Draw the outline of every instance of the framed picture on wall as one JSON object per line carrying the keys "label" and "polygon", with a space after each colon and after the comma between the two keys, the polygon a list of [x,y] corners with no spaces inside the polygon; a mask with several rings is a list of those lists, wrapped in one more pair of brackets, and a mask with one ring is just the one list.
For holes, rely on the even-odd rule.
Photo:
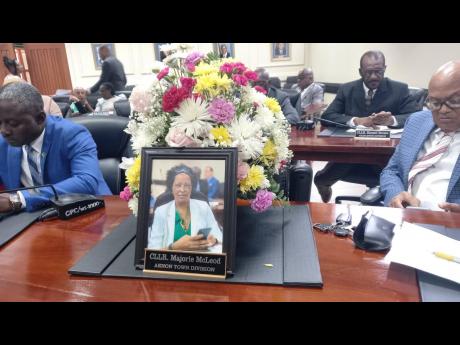
{"label": "framed picture on wall", "polygon": [[172,43],[154,43],[154,48],[155,60],[158,61],[163,61],[163,60],[167,55],[163,52],[160,49],[162,45],[170,44]]}
{"label": "framed picture on wall", "polygon": [[291,58],[290,43],[272,43],[271,46],[271,61],[282,61],[291,60]]}
{"label": "framed picture on wall", "polygon": [[235,57],[234,44],[232,43],[214,43],[214,52],[219,55],[220,58],[233,58]]}
{"label": "framed picture on wall", "polygon": [[95,67],[97,70],[101,69],[103,61],[101,59],[99,53],[99,49],[102,45],[106,45],[109,47],[112,56],[116,57],[116,55],[114,43],[91,43],[91,48],[92,50]]}

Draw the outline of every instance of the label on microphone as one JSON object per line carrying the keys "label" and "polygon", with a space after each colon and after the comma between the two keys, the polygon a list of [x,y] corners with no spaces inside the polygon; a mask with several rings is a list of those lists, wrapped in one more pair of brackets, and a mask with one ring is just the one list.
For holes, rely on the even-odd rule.
{"label": "label on microphone", "polygon": [[391,137],[391,132],[388,130],[376,130],[360,129],[356,129],[355,136],[356,139],[385,139],[389,140]]}

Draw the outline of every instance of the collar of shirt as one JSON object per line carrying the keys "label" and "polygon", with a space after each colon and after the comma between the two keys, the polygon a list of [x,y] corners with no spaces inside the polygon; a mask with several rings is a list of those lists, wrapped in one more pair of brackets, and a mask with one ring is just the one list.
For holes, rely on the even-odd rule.
{"label": "collar of shirt", "polygon": [[[365,98],[368,94],[369,88],[366,86],[364,82],[363,81],[363,85],[365,93]],[[375,95],[376,91],[377,93],[378,88],[377,88],[373,90],[373,95]]]}
{"label": "collar of shirt", "polygon": [[[44,139],[45,129],[45,127],[42,132],[38,138],[33,141],[29,144],[36,152],[41,153],[42,148]],[[26,145],[22,146],[25,148]]]}

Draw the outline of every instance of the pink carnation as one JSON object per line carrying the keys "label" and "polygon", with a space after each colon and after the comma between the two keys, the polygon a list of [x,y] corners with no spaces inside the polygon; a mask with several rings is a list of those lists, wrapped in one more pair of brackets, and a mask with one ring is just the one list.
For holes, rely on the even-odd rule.
{"label": "pink carnation", "polygon": [[166,67],[157,74],[157,79],[159,80],[163,79],[167,74],[168,76],[169,71],[169,67]]}
{"label": "pink carnation", "polygon": [[237,74],[234,74],[232,77],[233,80],[237,85],[242,86],[246,86],[248,84],[248,80],[245,76]]}
{"label": "pink carnation", "polygon": [[196,84],[196,80],[192,78],[181,77],[180,80],[181,84],[183,88],[188,90],[191,91]]}
{"label": "pink carnation", "polygon": [[177,88],[176,86],[172,86],[169,90],[167,90],[163,96],[163,101],[162,106],[164,111],[167,112],[171,112],[180,105],[180,103],[190,95],[190,91],[184,88],[185,87]]}
{"label": "pink carnation", "polygon": [[246,70],[244,73],[244,76],[249,80],[255,81],[258,80],[258,74],[255,72],[250,70]]}
{"label": "pink carnation", "polygon": [[238,162],[237,178],[238,180],[242,180],[242,179],[246,178],[249,171],[249,166],[247,163],[243,162]]}
{"label": "pink carnation", "polygon": [[262,212],[269,208],[272,204],[273,198],[273,193],[266,190],[259,190],[256,195],[256,198],[251,201],[251,208],[256,212]]}
{"label": "pink carnation", "polygon": [[185,132],[180,129],[176,127],[171,127],[165,139],[169,147],[197,147],[198,145],[193,139],[185,134]]}
{"label": "pink carnation", "polygon": [[233,67],[236,73],[240,74],[244,74],[243,73],[247,68],[243,63],[239,62],[235,63],[234,63]]}
{"label": "pink carnation", "polygon": [[255,90],[259,92],[265,94],[263,95],[267,94],[267,91],[262,87],[258,85],[254,87]]}
{"label": "pink carnation", "polygon": [[217,98],[213,100],[208,109],[208,112],[215,121],[219,123],[223,123],[228,124],[233,120],[235,113],[235,108],[233,104],[221,98]]}
{"label": "pink carnation", "polygon": [[124,201],[128,201],[133,197],[133,193],[130,190],[129,186],[126,186],[123,191],[121,191],[119,195],[121,199],[126,200]]}
{"label": "pink carnation", "polygon": [[233,64],[229,63],[225,63],[220,67],[220,71],[227,74],[231,74],[233,70]]}

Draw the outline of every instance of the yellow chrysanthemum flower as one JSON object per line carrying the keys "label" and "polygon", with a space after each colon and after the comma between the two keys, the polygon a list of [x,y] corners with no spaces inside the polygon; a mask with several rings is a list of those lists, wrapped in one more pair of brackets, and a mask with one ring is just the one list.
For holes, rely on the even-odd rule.
{"label": "yellow chrysanthemum flower", "polygon": [[222,77],[218,76],[215,80],[217,88],[222,89],[220,90],[228,91],[230,88],[233,82],[231,79],[229,79],[227,75],[223,75]]}
{"label": "yellow chrysanthemum flower", "polygon": [[141,161],[141,157],[139,156],[134,160],[134,164],[126,171],[126,180],[129,185],[131,190],[137,189],[138,191],[140,182]]}
{"label": "yellow chrysanthemum flower", "polygon": [[267,97],[265,100],[264,104],[273,112],[276,113],[281,111],[281,108],[278,102],[275,98]]}
{"label": "yellow chrysanthemum flower", "polygon": [[227,146],[231,144],[231,138],[227,128],[221,126],[210,129],[210,133],[214,139],[219,145],[223,146]]}
{"label": "yellow chrysanthemum flower", "polygon": [[254,165],[252,166],[251,166],[247,175],[244,179],[240,180],[240,190],[243,194],[251,190],[255,190],[262,186],[263,183],[266,178],[264,174],[264,170],[262,166]]}
{"label": "yellow chrysanthemum flower", "polygon": [[210,75],[204,75],[200,77],[197,77],[197,82],[194,88],[195,92],[202,93],[205,91],[210,91],[215,85],[215,78]]}
{"label": "yellow chrysanthemum flower", "polygon": [[261,160],[265,165],[269,166],[273,164],[276,158],[277,153],[276,146],[271,139],[266,142],[264,147],[262,151]]}
{"label": "yellow chrysanthemum flower", "polygon": [[194,71],[193,74],[195,76],[200,76],[207,75],[213,73],[217,73],[219,70],[218,66],[214,66],[206,63],[201,62],[200,64],[196,66]]}

